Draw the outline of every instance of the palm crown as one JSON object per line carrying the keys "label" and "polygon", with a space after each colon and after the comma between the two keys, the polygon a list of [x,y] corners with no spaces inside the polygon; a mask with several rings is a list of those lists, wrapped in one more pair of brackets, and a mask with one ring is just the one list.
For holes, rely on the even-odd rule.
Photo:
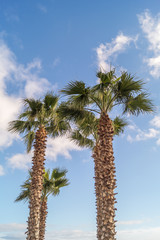
{"label": "palm crown", "polygon": [[[137,115],[142,112],[153,112],[153,106],[152,101],[148,99],[148,95],[143,89],[144,84],[142,80],[135,80],[135,76],[131,75],[124,71],[118,79],[115,75],[115,69],[114,69],[107,73],[98,72],[97,75],[100,81],[98,84],[92,87],[86,87],[85,83],[81,81],[77,81],[69,83],[61,92],[69,96],[68,103],[62,103],[60,109],[61,107],[61,113],[63,117],[67,115],[70,120],[74,119],[76,123],[76,128],[73,132],[71,137],[78,145],[93,148],[98,136],[97,131],[99,120],[96,116],[104,112],[108,114],[115,106],[122,105],[122,114],[127,113]],[[124,127],[128,124],[122,117],[117,116],[113,121],[112,119],[112,124],[114,131],[114,135],[118,135],[124,131]]]}
{"label": "palm crown", "polygon": [[13,121],[9,123],[9,131],[21,133],[25,133],[24,140],[27,145],[27,151],[29,152],[31,149],[35,136],[36,131],[40,126],[44,126],[47,132],[47,134],[51,135],[53,137],[57,136],[59,133],[63,133],[69,129],[69,123],[59,117],[58,110],[58,103],[59,97],[50,93],[46,94],[43,100],[28,99],[28,98],[23,100],[24,106],[24,111],[21,115],[20,113],[18,120]]}
{"label": "palm crown", "polygon": [[[43,178],[43,183],[42,198],[48,198],[49,195],[57,196],[60,192],[60,188],[61,188],[70,184],[67,178],[66,177],[67,170],[61,170],[58,168],[56,168],[51,171],[51,174],[49,169],[44,171]],[[25,202],[29,200],[30,196],[30,191],[31,175],[31,171],[29,171],[29,176],[27,180],[21,185],[21,192],[16,199],[15,202],[18,202],[24,200]]]}
{"label": "palm crown", "polygon": [[[61,92],[69,96],[70,108],[75,108],[75,115],[77,109],[79,109],[99,113],[104,112],[108,113],[112,110],[115,105],[121,105],[123,109],[122,113],[128,113],[137,115],[142,112],[153,112],[153,106],[152,102],[148,98],[148,94],[144,91],[143,86],[144,84],[142,80],[135,80],[135,76],[130,75],[126,72],[122,72],[121,76],[117,78],[115,74],[115,69],[114,69],[107,73],[99,72],[96,74],[100,81],[98,84],[93,87],[86,87],[84,82],[80,81],[70,82]],[[68,108],[66,105],[66,110]],[[64,111],[65,109],[63,105]]]}

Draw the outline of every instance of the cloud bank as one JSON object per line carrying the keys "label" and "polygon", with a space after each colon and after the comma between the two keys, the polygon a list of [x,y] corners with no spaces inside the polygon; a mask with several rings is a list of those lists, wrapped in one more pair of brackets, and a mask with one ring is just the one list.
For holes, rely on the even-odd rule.
{"label": "cloud bank", "polygon": [[[154,239],[155,240],[159,240],[160,232],[160,227],[153,227],[149,228],[138,228],[122,230],[118,230],[117,233],[117,239],[122,240],[133,240],[137,239],[146,240],[150,240]],[[78,230],[74,230],[48,231],[46,233],[46,240],[71,240],[69,239],[76,240],[96,240],[96,232],[94,231],[85,231],[77,229]],[[0,236],[0,240],[24,240],[25,236],[26,225],[25,224],[11,223],[9,224],[0,224],[0,232],[1,232]]]}

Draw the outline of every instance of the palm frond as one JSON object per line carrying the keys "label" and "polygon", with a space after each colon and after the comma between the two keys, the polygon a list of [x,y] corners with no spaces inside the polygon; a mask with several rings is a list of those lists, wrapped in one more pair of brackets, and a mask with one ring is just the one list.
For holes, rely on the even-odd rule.
{"label": "palm frond", "polygon": [[119,134],[124,132],[124,129],[128,124],[125,119],[118,117],[117,117],[111,122],[113,123],[114,135],[121,135]]}
{"label": "palm frond", "polygon": [[22,190],[22,191],[15,200],[15,202],[23,201],[26,202],[29,200],[30,192],[30,190],[28,189],[24,190]]}
{"label": "palm frond", "polygon": [[49,110],[54,111],[56,109],[58,102],[59,98],[58,95],[54,95],[51,93],[47,93],[44,98],[44,106],[46,110],[47,113]]}
{"label": "palm frond", "polygon": [[30,131],[23,137],[25,144],[26,142],[27,148],[27,152],[28,154],[31,150],[33,143],[35,139],[35,131]]}
{"label": "palm frond", "polygon": [[87,147],[91,149],[93,149],[93,148],[95,145],[95,141],[93,139],[86,137],[81,134],[79,130],[74,130],[71,135],[70,139],[75,142],[78,146],[83,147]]}
{"label": "palm frond", "polygon": [[110,72],[104,73],[101,71],[100,70],[97,74],[97,76],[100,80],[100,83],[103,83],[105,87],[108,87],[109,83],[110,85],[116,77],[115,74],[115,69],[111,69],[113,70],[108,71]]}
{"label": "palm frond", "polygon": [[9,122],[8,132],[9,131],[15,133],[22,133],[26,130],[25,121],[20,120],[17,120]]}
{"label": "palm frond", "polygon": [[88,87],[86,87],[84,82],[80,81],[74,81],[76,82],[71,82],[62,90],[60,91],[63,93],[70,96],[69,98],[69,102],[73,103],[71,104],[77,107],[75,108],[80,108],[80,109],[84,107],[85,105],[89,104],[90,98],[89,100],[90,88]]}
{"label": "palm frond", "polygon": [[68,186],[70,184],[68,180],[69,179],[63,178],[56,180],[55,183],[55,188],[59,188],[59,189],[63,187]]}
{"label": "palm frond", "polygon": [[130,96],[134,96],[134,94],[138,94],[137,93],[142,91],[144,83],[142,80],[135,80],[135,76],[130,74],[126,72],[123,72],[121,76],[120,81],[115,85],[113,90],[114,90],[118,100],[122,99],[127,98]]}
{"label": "palm frond", "polygon": [[85,83],[81,81],[74,81],[76,82],[71,81],[65,88],[60,91],[66,95],[75,95],[84,94],[86,90]]}
{"label": "palm frond", "polygon": [[86,118],[82,119],[83,120],[76,121],[76,125],[79,131],[86,137],[91,136],[89,135],[94,135],[96,133],[99,121],[99,119],[95,117],[95,115],[93,113],[89,112]]}
{"label": "palm frond", "polygon": [[[70,184],[67,178],[66,177],[67,170],[66,169],[62,169],[56,168],[52,170],[51,175],[50,173],[50,169],[44,170],[43,179],[43,185],[42,198],[46,197],[46,198],[51,194],[55,195],[59,194],[61,188]],[[30,196],[30,189],[31,179],[32,173],[30,169],[29,174],[29,175],[27,179],[21,186],[21,192],[16,199],[15,202],[22,201],[22,200],[26,202],[27,201],[29,200]]]}
{"label": "palm frond", "polygon": [[139,95],[135,97],[131,97],[128,99],[127,100],[124,104],[124,109],[123,114],[125,113],[129,113],[135,115],[139,115],[141,113],[152,113],[154,111],[154,107],[152,102],[149,98],[148,100],[148,94],[144,93],[140,93]]}
{"label": "palm frond", "polygon": [[52,179],[56,180],[65,176],[67,172],[67,170],[66,169],[62,170],[61,170],[58,168],[54,168],[52,171],[51,175],[51,179]]}
{"label": "palm frond", "polygon": [[71,129],[69,122],[70,121],[64,120],[60,119],[62,118],[56,117],[55,119],[51,120],[49,124],[46,126],[46,130],[50,136],[54,137],[65,134],[65,133]]}
{"label": "palm frond", "polygon": [[43,104],[42,103],[40,100],[36,100],[32,98],[28,99],[30,98],[27,98],[23,100],[23,103],[25,107],[25,111],[27,112],[30,111],[30,118],[34,119],[34,118],[38,117],[36,116],[39,115],[40,112]]}
{"label": "palm frond", "polygon": [[60,118],[70,120],[68,121],[74,120],[72,121],[76,120],[75,121],[83,119],[88,115],[88,111],[87,111],[83,109],[75,108],[77,107],[68,102],[62,102],[58,109],[58,114]]}

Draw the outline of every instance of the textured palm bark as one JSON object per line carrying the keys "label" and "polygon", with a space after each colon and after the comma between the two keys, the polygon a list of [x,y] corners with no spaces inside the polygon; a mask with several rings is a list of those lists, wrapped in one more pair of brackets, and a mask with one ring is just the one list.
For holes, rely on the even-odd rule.
{"label": "textured palm bark", "polygon": [[94,149],[93,156],[95,164],[95,186],[96,196],[97,218],[97,236],[98,240],[115,240],[116,231],[115,230],[115,207],[116,200],[114,190],[116,187],[115,168],[112,143],[113,137],[113,130],[112,123],[110,119],[106,113],[102,113],[100,119],[98,130],[98,134],[99,138]]}
{"label": "textured palm bark", "polygon": [[34,155],[32,159],[32,174],[30,194],[29,209],[30,211],[28,221],[27,240],[39,240],[39,229],[40,217],[41,197],[43,185],[43,178],[44,164],[45,158],[46,140],[47,136],[45,128],[42,126],[37,130],[36,134],[34,146]]}
{"label": "textured palm bark", "polygon": [[39,234],[39,240],[44,240],[45,238],[45,232],[46,224],[47,212],[48,214],[47,209],[47,198],[44,198],[42,201],[41,205],[40,214],[40,219]]}

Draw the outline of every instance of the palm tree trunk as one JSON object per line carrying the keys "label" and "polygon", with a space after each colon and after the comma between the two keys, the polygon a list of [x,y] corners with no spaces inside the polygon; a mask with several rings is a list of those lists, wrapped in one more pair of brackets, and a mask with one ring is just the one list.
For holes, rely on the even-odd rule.
{"label": "palm tree trunk", "polygon": [[47,212],[48,214],[47,209],[47,198],[44,198],[42,201],[41,205],[40,214],[40,219],[39,234],[39,240],[44,240],[45,238],[45,234],[46,222]]}
{"label": "palm tree trunk", "polygon": [[45,156],[46,140],[47,136],[45,128],[42,126],[37,130],[36,134],[34,146],[34,155],[32,159],[32,171],[31,169],[32,175],[31,181],[30,196],[29,206],[30,212],[28,222],[27,240],[39,240],[39,230],[40,214],[41,198],[43,183],[43,176],[44,166]]}
{"label": "palm tree trunk", "polygon": [[98,240],[115,240],[115,233],[116,235],[115,226],[115,219],[114,221],[115,213],[115,209],[114,205],[116,201],[115,196],[114,190],[116,187],[115,168],[112,143],[113,137],[113,130],[112,123],[110,119],[106,113],[101,113],[100,121],[98,128],[98,134],[99,138],[94,149],[93,156],[95,164],[95,186],[96,196],[97,218],[97,236]]}

